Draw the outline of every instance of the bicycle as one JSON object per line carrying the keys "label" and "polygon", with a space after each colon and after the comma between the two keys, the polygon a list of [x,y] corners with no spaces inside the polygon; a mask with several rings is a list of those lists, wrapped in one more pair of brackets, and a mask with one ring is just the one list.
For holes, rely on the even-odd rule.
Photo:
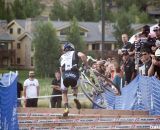
{"label": "bicycle", "polygon": [[[95,105],[100,108],[105,109],[109,108],[108,107],[108,104],[106,100],[105,99],[104,95],[103,95],[105,91],[108,91],[116,95],[120,95],[121,93],[118,87],[109,79],[105,76],[101,74],[97,71],[96,70],[91,68],[90,66],[87,71],[87,73],[85,70],[81,68],[80,71],[81,75],[80,78],[81,88],[86,97]],[[98,97],[98,100],[95,100],[95,97]]]}

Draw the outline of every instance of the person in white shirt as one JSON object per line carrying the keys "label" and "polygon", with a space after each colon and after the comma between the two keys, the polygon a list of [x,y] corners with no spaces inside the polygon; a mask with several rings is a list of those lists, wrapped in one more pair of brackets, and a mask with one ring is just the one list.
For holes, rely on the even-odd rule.
{"label": "person in white shirt", "polygon": [[25,102],[24,100],[25,107],[37,107],[38,99],[37,97],[39,96],[39,83],[37,79],[36,80],[34,71],[29,71],[29,78],[24,81],[24,92]]}

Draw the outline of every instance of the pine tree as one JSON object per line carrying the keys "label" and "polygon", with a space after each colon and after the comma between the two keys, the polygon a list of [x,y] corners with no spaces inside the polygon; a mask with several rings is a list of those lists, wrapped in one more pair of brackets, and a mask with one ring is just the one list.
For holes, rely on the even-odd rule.
{"label": "pine tree", "polygon": [[68,37],[67,35],[67,40],[74,44],[76,50],[81,51],[85,51],[83,50],[87,47],[85,47],[85,43],[84,43],[83,39],[80,34],[80,30],[78,24],[77,19],[74,17],[71,23],[70,31]]}
{"label": "pine tree", "polygon": [[84,17],[85,21],[94,21],[95,18],[94,15],[95,17],[94,13],[94,9],[93,2],[91,0],[87,0],[86,2],[85,11],[85,16]]}
{"label": "pine tree", "polygon": [[21,1],[20,0],[16,0],[13,2],[13,6],[12,9],[14,13],[16,19],[25,19],[26,18],[23,5]]}
{"label": "pine tree", "polygon": [[68,11],[67,9],[69,19],[73,19],[74,16],[78,21],[84,21],[85,19],[85,15],[88,15],[84,13],[87,13],[85,12],[85,8],[86,4],[85,6],[85,0],[78,0],[74,1],[76,0],[71,0],[68,5]]}
{"label": "pine tree", "polygon": [[124,13],[123,9],[122,12],[121,11],[117,17],[117,20],[114,26],[115,31],[114,34],[114,35],[118,42],[118,46],[121,47],[122,45],[121,39],[121,35],[124,33],[128,34],[129,36],[133,35],[133,31],[134,32],[132,28],[131,27],[131,19],[130,21],[129,17],[127,13]]}
{"label": "pine tree", "polygon": [[6,16],[5,9],[5,1],[4,0],[0,0],[0,19],[5,19],[5,14]]}
{"label": "pine tree", "polygon": [[14,12],[12,10],[12,4],[9,4],[9,2],[6,6],[6,15],[5,19],[9,22],[14,19]]}
{"label": "pine tree", "polygon": [[51,20],[59,20],[57,19],[63,20],[67,20],[66,10],[65,9],[63,5],[62,6],[59,0],[55,0],[53,4],[53,6],[51,10],[50,15]]}
{"label": "pine tree", "polygon": [[42,11],[42,6],[39,1],[40,0],[23,0],[22,3],[24,10],[25,16],[27,17],[31,17],[32,18],[38,16],[39,16]]}
{"label": "pine tree", "polygon": [[60,47],[59,41],[56,35],[56,31],[53,27],[52,23],[48,22],[46,23],[38,22],[40,23],[36,24],[36,32],[35,30],[33,44],[35,48],[35,68],[37,73],[43,77],[47,77],[53,74],[53,73],[58,66],[59,60],[58,61],[59,57]]}

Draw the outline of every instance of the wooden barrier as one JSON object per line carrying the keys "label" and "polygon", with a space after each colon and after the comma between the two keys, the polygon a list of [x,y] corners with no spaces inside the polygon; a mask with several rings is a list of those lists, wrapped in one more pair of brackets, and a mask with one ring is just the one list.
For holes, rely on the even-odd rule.
{"label": "wooden barrier", "polygon": [[19,108],[18,111],[19,126],[20,130],[72,130],[99,130],[103,129],[103,130],[107,129],[111,130],[113,129],[117,129],[121,130],[128,129],[145,130],[153,128],[160,128],[160,116],[149,116],[149,115],[148,111],[140,111],[122,110],[118,110],[86,109],[81,109],[80,112],[76,109],[70,109],[70,111],[69,116],[64,118],[62,115],[64,109],[62,108]]}

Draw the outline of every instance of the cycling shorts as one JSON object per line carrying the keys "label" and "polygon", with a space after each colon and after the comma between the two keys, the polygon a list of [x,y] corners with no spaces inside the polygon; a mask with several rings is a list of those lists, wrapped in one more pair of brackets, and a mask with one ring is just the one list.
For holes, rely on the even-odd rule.
{"label": "cycling shorts", "polygon": [[73,88],[77,86],[77,82],[79,78],[79,72],[78,71],[74,71],[68,70],[64,72],[63,73],[62,77],[63,79],[63,83],[66,88],[68,88],[70,86]]}

